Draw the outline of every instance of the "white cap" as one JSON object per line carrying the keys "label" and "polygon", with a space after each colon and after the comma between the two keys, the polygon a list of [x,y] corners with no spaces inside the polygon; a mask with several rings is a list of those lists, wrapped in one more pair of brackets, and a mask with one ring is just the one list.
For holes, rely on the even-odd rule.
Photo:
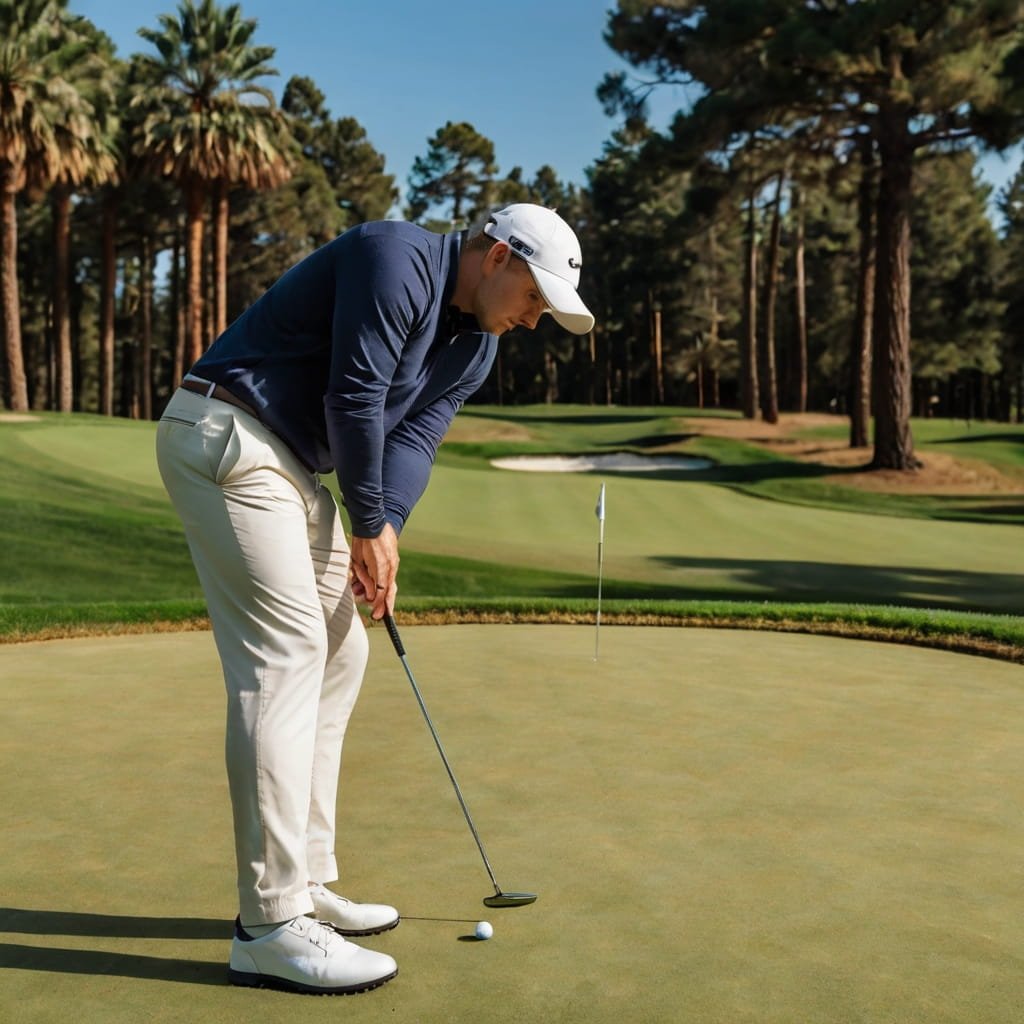
{"label": "white cap", "polygon": [[569,332],[579,335],[588,333],[594,327],[594,318],[577,293],[582,263],[581,249],[576,235],[569,226],[555,211],[535,204],[517,203],[491,214],[483,230],[490,237],[507,243],[515,254],[522,258],[529,266],[536,283],[556,321]]}

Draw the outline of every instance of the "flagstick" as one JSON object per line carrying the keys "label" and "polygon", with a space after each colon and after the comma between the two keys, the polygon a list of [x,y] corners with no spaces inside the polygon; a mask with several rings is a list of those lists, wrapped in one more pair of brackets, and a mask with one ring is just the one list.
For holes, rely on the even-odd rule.
{"label": "flagstick", "polygon": [[601,618],[601,607],[603,572],[603,552],[605,509],[605,485],[602,483],[597,506],[595,510],[599,523],[598,554],[597,552],[598,570],[597,604],[595,633],[595,649],[594,660],[597,661],[599,656],[599,634]]}

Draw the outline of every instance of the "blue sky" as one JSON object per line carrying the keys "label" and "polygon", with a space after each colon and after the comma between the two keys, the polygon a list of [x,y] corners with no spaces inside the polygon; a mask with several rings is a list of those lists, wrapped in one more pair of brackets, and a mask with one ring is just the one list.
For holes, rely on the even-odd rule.
{"label": "blue sky", "polygon": [[[468,122],[493,141],[501,174],[518,165],[531,177],[544,163],[553,166],[562,180],[584,184],[584,168],[599,156],[614,127],[594,94],[605,72],[626,67],[602,40],[607,4],[602,0],[520,0],[513,4],[460,0],[432,3],[396,0],[241,0],[242,15],[259,21],[254,40],[277,49],[273,63],[280,75],[267,83],[278,97],[291,74],[309,75],[325,95],[333,116],[353,116],[362,124],[404,193],[413,160],[427,151],[427,141],[447,120]],[[119,56],[152,49],[136,34],[140,25],[157,26],[157,15],[177,9],[175,0],[69,0],[71,9],[88,17],[114,40]],[[658,105],[665,112],[684,103],[681,89]]]}
{"label": "blue sky", "polygon": [[[585,168],[597,158],[615,126],[597,102],[595,91],[606,71],[630,70],[602,40],[609,0],[523,0],[501,4],[484,0],[446,0],[442,3],[384,0],[241,0],[242,15],[259,21],[254,41],[277,49],[273,63],[280,75],[266,82],[278,97],[288,77],[298,73],[314,79],[334,116],[353,116],[363,125],[404,194],[413,160],[427,151],[427,141],[447,120],[468,122],[493,141],[501,174],[521,165],[527,176],[549,163],[564,181],[585,184]],[[175,11],[178,0],[70,0],[71,9],[88,17],[112,38],[121,57],[151,48],[136,33],[141,25],[156,27],[158,14]],[[653,124],[663,128],[673,111],[688,103],[685,89],[660,89],[651,109]],[[1000,188],[1021,166],[1019,149],[1006,159],[994,154],[982,161],[985,178]]]}

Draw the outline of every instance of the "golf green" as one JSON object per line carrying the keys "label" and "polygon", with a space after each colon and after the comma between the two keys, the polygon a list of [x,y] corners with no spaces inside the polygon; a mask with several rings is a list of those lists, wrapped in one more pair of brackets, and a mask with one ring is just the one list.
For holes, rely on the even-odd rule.
{"label": "golf green", "polygon": [[[382,628],[371,631],[372,662],[345,749],[339,816],[343,893],[396,904],[405,917],[399,929],[364,942],[397,957],[400,976],[379,990],[353,997],[313,998],[231,987],[225,973],[234,900],[230,816],[222,763],[222,692],[209,633],[91,638],[0,647],[0,764],[5,841],[0,889],[0,1020],[16,1022],[231,1022],[260,1019],[431,1022],[691,1022],[728,1024],[790,1022],[1006,1022],[1020,1017],[1024,923],[1019,901],[1024,881],[1024,667],[932,650],[814,636],[697,629],[604,627],[596,663],[592,627],[466,625],[403,627],[409,660],[503,888],[539,892],[533,906],[494,911],[479,902],[493,890],[402,669]],[[495,927],[492,941],[471,941],[475,922],[486,917]]]}

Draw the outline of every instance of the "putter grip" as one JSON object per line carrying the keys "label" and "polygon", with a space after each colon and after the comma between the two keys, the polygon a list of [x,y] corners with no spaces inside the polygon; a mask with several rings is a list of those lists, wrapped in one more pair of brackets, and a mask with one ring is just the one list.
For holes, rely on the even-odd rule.
{"label": "putter grip", "polygon": [[399,657],[404,657],[406,652],[393,617],[390,613],[384,613],[383,621],[394,647]]}

